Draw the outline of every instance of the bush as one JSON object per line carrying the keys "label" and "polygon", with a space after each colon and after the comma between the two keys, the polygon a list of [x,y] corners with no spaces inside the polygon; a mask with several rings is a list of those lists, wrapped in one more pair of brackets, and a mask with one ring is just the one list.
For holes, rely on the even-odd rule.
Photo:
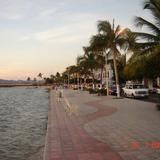
{"label": "bush", "polygon": [[89,91],[90,94],[97,94],[97,90],[95,89],[90,88]]}
{"label": "bush", "polygon": [[106,96],[107,94],[107,89],[103,88],[101,89],[99,89],[98,92],[98,96]]}
{"label": "bush", "polygon": [[89,91],[89,89],[85,87],[84,86],[83,91]]}

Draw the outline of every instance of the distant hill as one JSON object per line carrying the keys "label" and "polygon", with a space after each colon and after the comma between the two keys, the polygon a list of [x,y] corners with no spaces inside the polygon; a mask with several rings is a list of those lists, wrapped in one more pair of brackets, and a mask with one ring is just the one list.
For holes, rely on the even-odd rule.
{"label": "distant hill", "polygon": [[0,84],[29,84],[34,82],[32,81],[18,80],[8,80],[0,79]]}

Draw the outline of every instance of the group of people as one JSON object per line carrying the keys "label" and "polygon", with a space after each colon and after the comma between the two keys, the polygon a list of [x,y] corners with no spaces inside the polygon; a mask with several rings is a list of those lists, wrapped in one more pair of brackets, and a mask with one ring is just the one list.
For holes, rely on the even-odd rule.
{"label": "group of people", "polygon": [[53,88],[51,89],[55,90],[58,100],[63,97],[63,88],[65,88],[61,85],[55,85],[51,87]]}

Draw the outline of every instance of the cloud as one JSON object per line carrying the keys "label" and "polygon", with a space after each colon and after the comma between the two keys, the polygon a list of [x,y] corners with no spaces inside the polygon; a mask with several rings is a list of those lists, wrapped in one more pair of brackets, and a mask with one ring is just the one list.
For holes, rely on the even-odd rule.
{"label": "cloud", "polygon": [[7,0],[5,1],[0,1],[1,4],[0,9],[1,10],[0,14],[0,18],[3,19],[14,20],[18,20],[24,18],[31,7],[32,5],[31,3],[24,0]]}
{"label": "cloud", "polygon": [[51,16],[58,11],[58,8],[52,8],[50,9],[46,9],[40,12],[39,15],[44,17],[49,16]]}
{"label": "cloud", "polygon": [[[84,13],[78,13],[72,16],[63,16],[63,14],[66,15],[67,15],[67,13],[63,13],[61,17],[64,22],[64,26],[63,24],[52,27],[49,28],[41,31],[37,31],[30,34],[31,35],[26,35],[21,38],[22,41],[31,40],[48,43],[46,42],[65,43],[77,42],[84,39],[89,38],[90,35],[95,34],[96,30],[97,30],[96,25],[97,20],[101,18],[99,17],[103,17],[103,15],[94,14]],[[50,9],[49,11],[44,14],[51,13]]]}

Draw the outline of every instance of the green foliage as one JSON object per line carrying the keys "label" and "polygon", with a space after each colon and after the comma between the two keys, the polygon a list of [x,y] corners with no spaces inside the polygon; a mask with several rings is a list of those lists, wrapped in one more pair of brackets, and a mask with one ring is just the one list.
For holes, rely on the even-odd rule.
{"label": "green foliage", "polygon": [[140,80],[145,77],[146,78],[151,78],[149,79],[155,78],[159,76],[160,76],[160,52],[158,49],[154,54],[144,55],[136,56],[130,60],[128,64],[126,66],[124,70],[124,73],[127,78],[127,79],[131,80],[132,79]]}
{"label": "green foliage", "polygon": [[96,92],[98,92],[98,96],[106,96],[107,94],[107,89],[103,88],[101,89],[100,89]]}
{"label": "green foliage", "polygon": [[147,27],[150,31],[150,33],[142,32],[134,32],[134,38],[138,40],[136,44],[133,48],[137,50],[138,48],[138,52],[135,55],[129,62],[125,68],[124,72],[128,79],[136,79],[149,78],[151,79],[160,76],[160,1],[158,0],[145,0],[143,7],[145,9],[149,10],[153,16],[153,18],[152,22],[148,21],[141,17],[136,17],[135,20],[136,26],[141,27]]}
{"label": "green foliage", "polygon": [[99,92],[97,91],[99,90],[90,88],[89,91],[90,94],[97,94]]}
{"label": "green foliage", "polygon": [[45,80],[45,84],[52,84],[54,82],[53,79],[50,78],[46,78]]}

